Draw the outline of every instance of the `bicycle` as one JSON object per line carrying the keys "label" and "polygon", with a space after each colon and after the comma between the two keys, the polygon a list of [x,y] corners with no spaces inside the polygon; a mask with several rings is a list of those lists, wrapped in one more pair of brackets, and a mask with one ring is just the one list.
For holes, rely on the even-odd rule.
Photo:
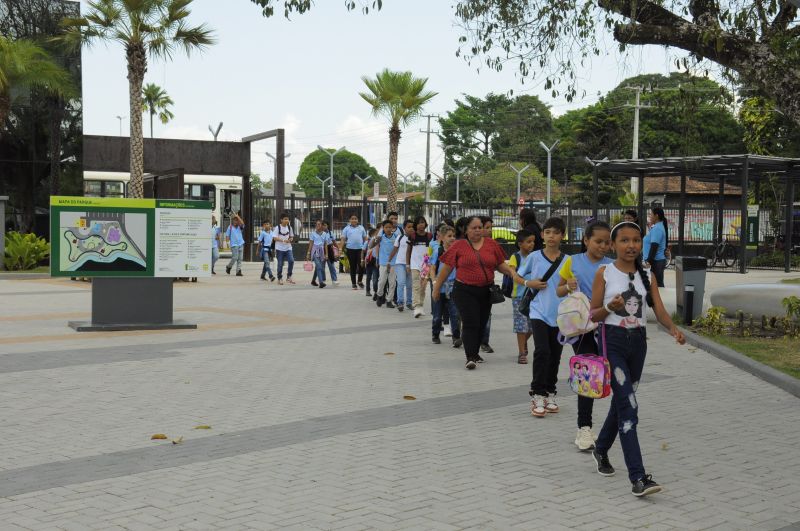
{"label": "bicycle", "polygon": [[707,261],[707,267],[710,268],[714,267],[720,261],[725,267],[730,268],[734,266],[738,258],[737,250],[733,243],[732,244],[727,236],[724,241],[710,245],[711,246],[706,247],[703,254]]}

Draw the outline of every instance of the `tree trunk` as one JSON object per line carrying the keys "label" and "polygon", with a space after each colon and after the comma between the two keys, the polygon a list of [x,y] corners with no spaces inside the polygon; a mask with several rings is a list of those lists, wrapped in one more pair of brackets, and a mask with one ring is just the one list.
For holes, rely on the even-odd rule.
{"label": "tree trunk", "polygon": [[50,119],[49,142],[50,168],[50,195],[59,195],[60,191],[60,186],[61,168],[60,163],[62,143],[61,127],[64,115],[64,108],[65,102],[60,98],[52,98],[48,98],[50,106],[49,121]]}
{"label": "tree trunk", "polygon": [[149,119],[150,117],[150,128],[151,138],[153,138],[153,115],[154,113],[152,111],[148,114],[150,114]]}
{"label": "tree trunk", "polygon": [[390,141],[390,149],[388,179],[387,206],[387,212],[398,212],[397,201],[397,169],[399,142],[401,135],[401,131],[399,127],[393,124],[389,131]]}
{"label": "tree trunk", "polygon": [[143,156],[142,107],[141,98],[143,79],[147,69],[147,63],[145,49],[142,44],[129,44],[126,50],[129,86],[130,128],[130,172],[129,197],[136,198],[143,198]]}

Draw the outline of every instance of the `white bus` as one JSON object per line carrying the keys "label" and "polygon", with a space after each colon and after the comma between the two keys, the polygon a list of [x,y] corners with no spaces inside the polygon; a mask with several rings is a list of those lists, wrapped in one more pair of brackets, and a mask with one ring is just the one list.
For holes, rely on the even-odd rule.
{"label": "white bus", "polygon": [[[223,229],[227,227],[231,212],[240,212],[242,201],[242,178],[237,176],[220,176],[194,175],[186,174],[184,178],[184,199],[211,201],[214,214]],[[84,196],[91,197],[126,197],[129,178],[129,174],[121,172],[108,172],[86,171],[84,175]]]}

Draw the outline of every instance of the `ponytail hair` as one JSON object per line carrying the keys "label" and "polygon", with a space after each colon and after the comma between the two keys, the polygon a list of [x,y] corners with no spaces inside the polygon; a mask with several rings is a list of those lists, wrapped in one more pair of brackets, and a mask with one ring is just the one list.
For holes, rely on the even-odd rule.
{"label": "ponytail hair", "polygon": [[636,268],[639,274],[646,292],[646,301],[649,307],[653,308],[653,301],[651,293],[651,280],[649,274],[649,270],[645,270],[642,262],[642,258],[641,253],[635,260]]}
{"label": "ponytail hair", "polygon": [[665,241],[667,245],[669,241],[669,233],[668,222],[666,218],[665,213],[662,207],[653,207],[651,210],[655,216],[657,216],[659,220],[663,225],[665,234]]}

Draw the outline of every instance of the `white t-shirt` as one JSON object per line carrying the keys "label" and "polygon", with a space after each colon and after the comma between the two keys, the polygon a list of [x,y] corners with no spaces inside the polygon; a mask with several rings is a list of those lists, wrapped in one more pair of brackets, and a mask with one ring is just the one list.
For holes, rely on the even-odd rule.
{"label": "white t-shirt", "polygon": [[410,269],[420,271],[423,265],[425,256],[428,255],[428,247],[432,239],[431,234],[427,233],[423,236],[415,235],[412,239],[413,243],[412,247],[412,251],[410,259]]}
{"label": "white t-shirt", "polygon": [[[606,265],[603,275],[605,282],[605,287],[603,303],[607,305],[615,297],[621,294],[626,303],[622,310],[609,314],[605,319],[605,324],[629,328],[646,327],[647,315],[646,291],[639,272],[633,273],[633,280],[630,274],[619,270],[613,263]],[[650,274],[650,270],[645,268],[645,274]]]}
{"label": "white t-shirt", "polygon": [[395,260],[396,265],[407,265],[406,260],[407,247],[408,243],[408,236],[404,233],[399,237],[398,237],[394,244],[394,247],[397,248],[396,261]]}
{"label": "white t-shirt", "polygon": [[272,233],[274,238],[280,238],[275,240],[275,247],[276,251],[287,251],[292,250],[292,244],[279,240],[291,236],[295,236],[291,226],[285,226],[279,225],[273,229]]}

